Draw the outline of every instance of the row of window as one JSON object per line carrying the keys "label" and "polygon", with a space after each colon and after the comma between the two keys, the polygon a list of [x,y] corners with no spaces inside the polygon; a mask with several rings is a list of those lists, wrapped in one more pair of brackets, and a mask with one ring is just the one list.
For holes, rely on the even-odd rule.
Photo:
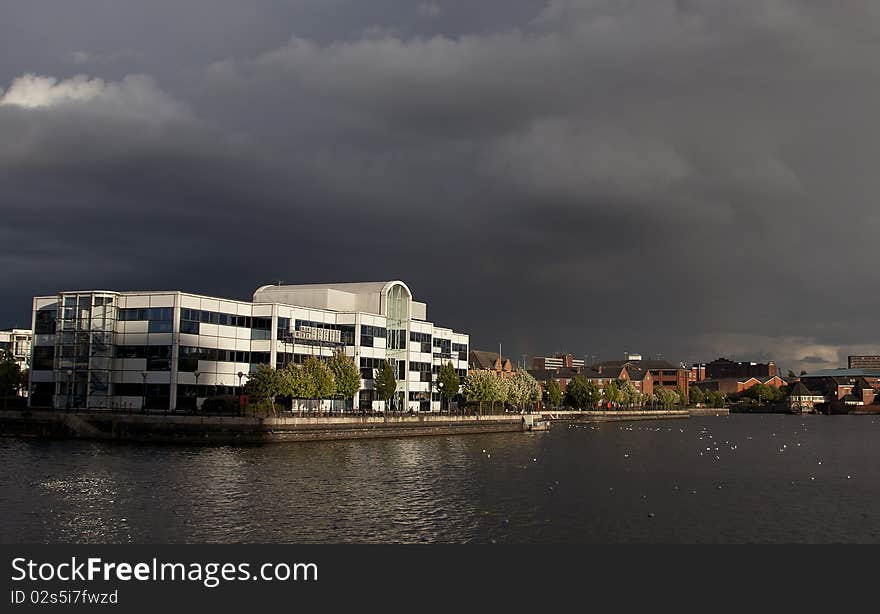
{"label": "row of window", "polygon": [[270,364],[270,352],[256,352],[232,350],[226,350],[214,348],[203,348],[188,346],[180,346],[177,370],[185,372],[195,372],[198,368],[198,361],[231,362],[257,364]]}
{"label": "row of window", "polygon": [[271,330],[271,317],[256,317],[203,310],[181,308],[181,323],[185,322],[213,324],[263,330]]}
{"label": "row of window", "polygon": [[118,321],[172,321],[173,317],[173,307],[158,307],[154,308],[123,308],[118,310]]}

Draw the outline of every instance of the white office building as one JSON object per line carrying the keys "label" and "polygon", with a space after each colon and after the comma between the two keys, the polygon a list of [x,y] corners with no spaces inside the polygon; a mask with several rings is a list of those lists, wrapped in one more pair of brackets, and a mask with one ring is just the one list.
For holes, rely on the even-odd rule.
{"label": "white office building", "polygon": [[14,328],[0,331],[0,349],[5,350],[10,353],[15,361],[22,370],[27,369],[29,364],[32,342],[32,330]]}
{"label": "white office building", "polygon": [[338,350],[353,358],[361,370],[362,388],[350,405],[356,409],[381,409],[383,405],[374,394],[374,373],[384,359],[394,367],[398,381],[395,407],[423,411],[440,410],[440,397],[435,384],[439,367],[450,361],[463,379],[467,372],[469,336],[433,324],[426,319],[426,304],[412,299],[411,291],[403,281],[383,282],[264,286],[256,290],[250,303],[172,291],[74,291],[34,298],[30,402],[32,406],[192,410],[209,397],[237,393],[260,363],[280,368],[291,362],[302,362],[310,356],[328,357]]}

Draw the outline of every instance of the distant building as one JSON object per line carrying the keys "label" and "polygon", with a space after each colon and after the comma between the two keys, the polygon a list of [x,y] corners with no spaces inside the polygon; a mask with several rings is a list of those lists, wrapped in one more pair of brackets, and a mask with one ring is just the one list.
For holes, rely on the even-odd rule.
{"label": "distant building", "polygon": [[860,369],[827,369],[805,374],[798,377],[798,382],[803,383],[806,388],[818,394],[824,395],[826,402],[832,404],[836,402],[850,404],[872,404],[880,388],[880,370],[858,368]]}
{"label": "distant building", "polygon": [[778,376],[758,378],[756,377],[740,378],[729,378],[707,379],[690,384],[694,387],[699,388],[705,392],[711,391],[718,392],[728,395],[741,393],[749,389],[758,384],[763,384],[772,386],[778,389],[786,385],[786,382]]}
{"label": "distant building", "polygon": [[571,369],[583,369],[585,365],[585,360],[575,358],[570,354],[557,354],[553,356],[543,357],[534,357],[532,361],[532,369],[536,370],[570,368]]}
{"label": "distant building", "polygon": [[705,364],[704,379],[715,379],[761,377],[770,377],[779,375],[777,365],[772,361],[762,363],[750,361],[741,361],[737,362],[724,358],[719,358]]}
{"label": "distant building", "polygon": [[826,401],[825,395],[819,391],[810,390],[803,382],[798,381],[792,387],[789,395],[787,399],[790,411],[797,413],[814,413],[816,410],[816,406],[821,404]]}
{"label": "distant building", "polygon": [[651,375],[650,385],[652,392],[659,387],[674,389],[679,388],[684,392],[687,402],[689,382],[689,369],[681,364],[677,366],[664,360],[649,359],[645,360],[608,361],[597,363],[596,370],[601,374],[615,373],[615,377],[620,377],[624,369],[629,373],[637,373],[646,372]]}
{"label": "distant building", "polygon": [[22,370],[28,369],[31,353],[33,338],[33,334],[31,330],[14,328],[0,331],[0,349],[8,351]]}
{"label": "distant building", "polygon": [[689,382],[692,384],[696,382],[702,381],[706,379],[706,367],[705,363],[694,363],[691,367],[688,377]]}
{"label": "distant building", "polygon": [[560,389],[565,392],[569,383],[576,377],[582,377],[591,382],[601,391],[612,381],[630,382],[637,391],[647,396],[653,395],[653,378],[649,370],[627,365],[618,370],[610,368],[600,371],[586,367],[576,369],[565,367],[557,369],[532,369],[528,371],[545,389],[548,382],[554,379],[560,385]]}
{"label": "distant building", "polygon": [[496,372],[497,375],[503,379],[513,376],[515,370],[510,359],[502,357],[498,353],[489,351],[471,350],[468,356],[468,366],[469,370],[488,370]]}
{"label": "distant building", "polygon": [[852,355],[848,357],[848,369],[867,369],[880,370],[880,355]]}

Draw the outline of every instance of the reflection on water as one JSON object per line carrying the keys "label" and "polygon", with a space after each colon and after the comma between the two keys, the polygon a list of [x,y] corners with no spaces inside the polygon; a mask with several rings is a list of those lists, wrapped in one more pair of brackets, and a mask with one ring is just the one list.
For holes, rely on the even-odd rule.
{"label": "reflection on water", "polygon": [[5,542],[291,542],[777,542],[880,541],[876,521],[880,496],[880,419],[860,416],[779,416],[765,415],[658,422],[557,425],[548,433],[411,438],[241,447],[158,446],[0,439],[0,541]]}

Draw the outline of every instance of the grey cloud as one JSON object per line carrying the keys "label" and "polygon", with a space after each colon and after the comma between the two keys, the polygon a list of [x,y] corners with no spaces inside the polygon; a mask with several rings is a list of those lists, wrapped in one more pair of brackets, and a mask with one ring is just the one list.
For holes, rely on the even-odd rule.
{"label": "grey cloud", "polygon": [[[166,50],[153,49],[136,35],[127,43],[98,34],[89,46],[64,40],[67,49],[135,49],[140,59],[91,64],[93,76],[73,78],[64,67],[46,73],[56,81],[12,82],[36,68],[23,65],[4,81],[4,100],[49,100],[51,105],[0,104],[0,176],[5,220],[4,283],[19,290],[24,311],[38,280],[43,292],[70,285],[168,286],[242,297],[264,281],[404,277],[430,304],[430,317],[473,332],[475,346],[503,343],[516,354],[568,349],[578,354],[618,355],[624,348],[676,359],[712,359],[715,354],[766,355],[791,368],[817,358],[831,365],[852,348],[871,348],[878,273],[870,265],[880,224],[875,202],[880,186],[872,165],[880,152],[880,129],[872,119],[880,96],[876,78],[876,7],[788,1],[723,2],[719,0],[498,2],[464,10],[457,3],[434,2],[440,12],[428,19],[418,14],[418,4],[387,1],[372,5],[301,3],[248,16],[249,28],[235,30],[237,8],[221,4],[215,32],[190,14],[170,32]],[[160,3],[147,10],[153,20],[170,10]]]}

